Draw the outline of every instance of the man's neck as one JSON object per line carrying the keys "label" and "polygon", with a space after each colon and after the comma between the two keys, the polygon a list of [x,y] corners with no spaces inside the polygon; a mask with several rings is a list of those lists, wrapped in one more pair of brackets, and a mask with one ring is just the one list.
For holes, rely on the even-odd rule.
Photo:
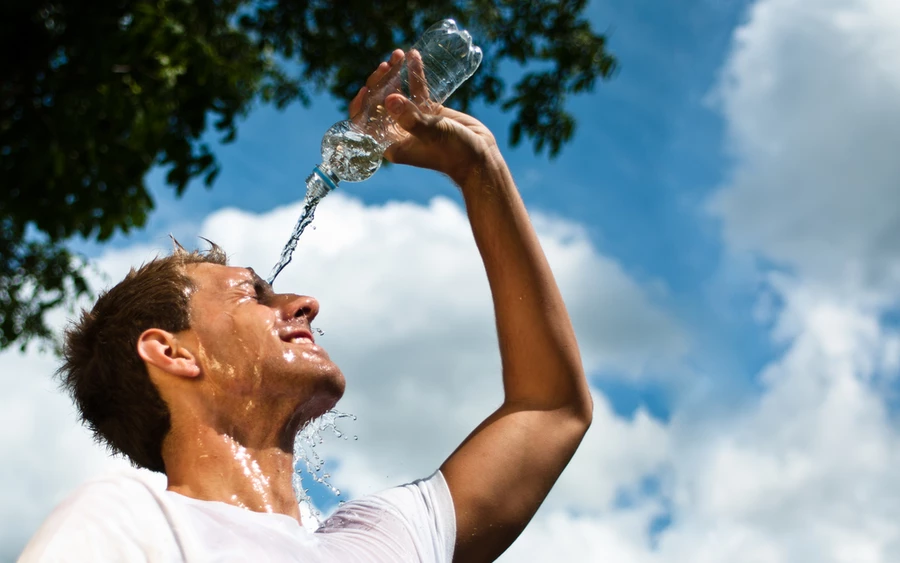
{"label": "man's neck", "polygon": [[242,439],[207,425],[199,424],[186,431],[184,426],[172,429],[163,448],[169,490],[197,499],[223,502],[255,511],[285,514],[301,521],[298,504],[292,488],[293,456],[275,441]]}

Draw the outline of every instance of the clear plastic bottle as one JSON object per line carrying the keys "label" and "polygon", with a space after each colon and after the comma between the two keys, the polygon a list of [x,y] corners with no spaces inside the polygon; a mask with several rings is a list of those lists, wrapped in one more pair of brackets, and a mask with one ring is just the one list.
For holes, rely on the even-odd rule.
{"label": "clear plastic bottle", "polygon": [[336,187],[340,181],[358,182],[368,179],[380,167],[384,152],[389,146],[407,135],[388,114],[383,104],[386,97],[393,93],[401,93],[411,100],[425,113],[431,113],[474,73],[482,59],[482,50],[473,44],[469,32],[459,28],[454,20],[446,19],[430,27],[413,47],[408,50],[402,63],[394,67],[366,94],[360,111],[349,119],[337,123],[328,130],[322,140],[322,163],[314,168],[313,173],[307,180],[307,196],[320,198]]}

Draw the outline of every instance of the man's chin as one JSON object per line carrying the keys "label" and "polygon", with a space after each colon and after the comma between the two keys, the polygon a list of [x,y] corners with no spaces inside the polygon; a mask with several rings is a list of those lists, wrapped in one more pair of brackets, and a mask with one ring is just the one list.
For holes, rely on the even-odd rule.
{"label": "man's chin", "polygon": [[281,441],[281,446],[284,451],[293,451],[293,445],[294,439],[298,432],[311,421],[322,416],[334,408],[343,394],[343,376],[339,385],[337,383],[328,393],[318,393],[299,406],[284,428]]}
{"label": "man's chin", "polygon": [[312,396],[305,398],[304,403],[299,406],[297,412],[299,418],[305,423],[312,419],[317,418],[334,408],[343,395],[346,387],[346,381],[340,370],[335,369],[334,372],[320,375],[315,384]]}

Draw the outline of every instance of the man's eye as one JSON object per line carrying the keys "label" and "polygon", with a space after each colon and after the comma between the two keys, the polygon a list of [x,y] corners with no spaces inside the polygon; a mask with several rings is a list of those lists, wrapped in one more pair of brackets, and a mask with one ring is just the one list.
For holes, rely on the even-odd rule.
{"label": "man's eye", "polygon": [[258,301],[263,301],[270,293],[270,289],[268,286],[258,282],[255,284],[253,289],[254,293],[254,298]]}

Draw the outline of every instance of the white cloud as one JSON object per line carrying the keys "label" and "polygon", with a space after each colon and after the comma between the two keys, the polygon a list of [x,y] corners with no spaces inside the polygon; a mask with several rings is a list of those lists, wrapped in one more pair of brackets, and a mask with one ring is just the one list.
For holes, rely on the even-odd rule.
{"label": "white cloud", "polygon": [[733,248],[747,250],[796,270],[806,280],[850,292],[865,290],[896,296],[900,271],[900,158],[900,64],[900,3],[888,0],[761,0],[752,7],[749,22],[735,32],[734,49],[725,67],[717,97],[727,124],[729,140],[736,164],[725,188],[714,199],[710,209],[723,220],[725,239]]}
{"label": "white cloud", "polygon": [[636,508],[606,513],[602,516],[575,516],[565,511],[544,512],[524,531],[522,535],[498,560],[504,563],[543,562],[574,562],[649,563],[656,560],[646,541],[646,525],[655,513],[654,506],[649,505]]}
{"label": "white cloud", "polygon": [[768,561],[891,561],[900,553],[900,533],[895,524],[900,515],[900,482],[893,471],[900,459],[900,435],[887,413],[885,400],[871,383],[894,348],[897,335],[883,329],[872,315],[823,295],[812,299],[802,287],[783,287],[791,329],[791,345],[782,357],[768,365],[760,376],[765,388],[758,405],[739,415],[691,457],[675,457],[675,470],[679,477],[673,491],[676,513],[682,517],[660,544],[664,553],[700,555],[693,560],[761,560],[741,554],[747,549],[765,547]]}

